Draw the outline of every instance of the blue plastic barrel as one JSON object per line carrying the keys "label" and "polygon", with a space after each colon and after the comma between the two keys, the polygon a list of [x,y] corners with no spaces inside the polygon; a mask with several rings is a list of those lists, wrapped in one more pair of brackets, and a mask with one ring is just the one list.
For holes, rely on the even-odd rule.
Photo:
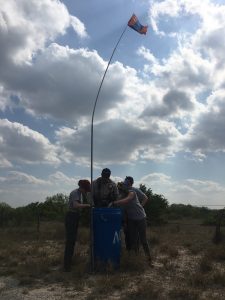
{"label": "blue plastic barrel", "polygon": [[110,263],[116,268],[118,268],[120,264],[121,248],[121,235],[122,217],[122,213],[120,208],[93,208],[92,213],[93,211],[93,237],[94,241],[93,246],[94,259],[95,263]]}

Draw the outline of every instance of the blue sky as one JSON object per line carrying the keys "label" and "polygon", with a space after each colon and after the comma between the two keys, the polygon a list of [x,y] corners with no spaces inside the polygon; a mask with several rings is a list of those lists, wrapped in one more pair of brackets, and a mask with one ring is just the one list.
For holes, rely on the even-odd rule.
{"label": "blue sky", "polygon": [[0,10],[0,202],[5,202],[14,207],[37,201],[44,201],[46,197],[58,193],[69,194],[81,178],[90,178],[90,126],[92,110],[99,86],[113,48],[132,14],[136,14],[143,25],[148,25],[147,35],[141,35],[128,27],[115,53],[104,82],[97,104],[94,127],[94,178],[99,176],[103,167],[110,167],[113,180],[120,181],[127,175],[134,176],[136,187],[142,182],[156,193],[163,194],[170,203],[180,203],[204,206],[211,205],[224,205],[225,185],[224,181],[225,143],[225,5],[224,1],[194,0],[135,1],[125,0],[106,1],[100,0],[84,1],[28,0],[10,0],[1,2]]}

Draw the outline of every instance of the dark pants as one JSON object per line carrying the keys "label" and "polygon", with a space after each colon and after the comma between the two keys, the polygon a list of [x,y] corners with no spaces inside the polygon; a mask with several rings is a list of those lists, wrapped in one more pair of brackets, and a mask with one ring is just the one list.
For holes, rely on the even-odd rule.
{"label": "dark pants", "polygon": [[66,239],[64,255],[64,267],[67,271],[68,270],[71,268],[72,258],[74,253],[74,249],[77,237],[77,234],[79,222],[79,213],[75,212],[67,212],[65,219]]}
{"label": "dark pants", "polygon": [[[126,250],[129,251],[132,249],[131,242],[129,235],[128,224],[128,218],[126,212],[124,212],[123,217],[123,223],[122,221],[123,229],[124,233],[125,241]],[[135,242],[136,248],[138,252],[139,250],[139,234],[136,238],[138,239]]]}
{"label": "dark pants", "polygon": [[130,249],[135,251],[135,253],[138,253],[139,247],[139,239],[141,243],[146,256],[150,258],[151,257],[150,254],[149,246],[147,240],[146,233],[147,223],[146,225],[146,220],[145,218],[141,220],[134,220],[128,219],[128,229],[127,227],[128,232],[128,236],[130,245]]}

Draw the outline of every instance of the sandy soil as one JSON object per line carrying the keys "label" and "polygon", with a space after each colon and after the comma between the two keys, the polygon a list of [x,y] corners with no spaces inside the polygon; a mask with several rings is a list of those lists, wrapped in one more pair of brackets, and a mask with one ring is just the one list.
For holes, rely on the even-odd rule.
{"label": "sandy soil", "polygon": [[[53,281],[43,279],[31,280],[30,284],[22,283],[21,279],[10,276],[0,276],[0,300],[67,300],[71,299],[82,300],[86,299],[90,300],[107,299],[111,300],[124,299],[130,299],[129,295],[133,295],[131,299],[145,300],[150,299],[171,300],[169,299],[186,300],[225,300],[225,292],[224,283],[221,285],[216,285],[215,281],[211,281],[212,286],[208,285],[204,286],[207,281],[203,281],[199,287],[195,283],[193,291],[190,282],[190,276],[194,276],[198,272],[198,268],[201,254],[194,254],[184,247],[179,247],[177,254],[172,252],[169,256],[167,251],[155,253],[152,267],[145,266],[142,273],[141,271],[119,272],[115,274],[86,274],[80,277],[73,277],[73,273],[64,273],[60,271],[60,267],[53,268],[49,274]],[[213,269],[224,272],[224,263],[219,263],[213,262]],[[115,280],[118,285],[114,288],[110,288],[111,284],[110,280]],[[157,297],[147,295],[156,289]],[[173,290],[177,291],[177,295],[169,296]],[[124,277],[124,281],[116,280],[116,276],[120,279]],[[200,277],[209,275],[201,272]],[[138,297],[138,293],[141,293],[141,297]],[[138,289],[140,286],[142,290]],[[147,292],[144,293],[145,288]],[[186,294],[190,291],[189,295]]]}

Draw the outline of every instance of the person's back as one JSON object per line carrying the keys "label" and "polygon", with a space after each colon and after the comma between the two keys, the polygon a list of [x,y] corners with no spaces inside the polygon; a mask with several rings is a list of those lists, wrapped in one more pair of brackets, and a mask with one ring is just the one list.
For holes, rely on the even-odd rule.
{"label": "person's back", "polygon": [[[146,235],[146,229],[147,225],[146,220],[146,214],[144,209],[138,198],[137,194],[135,192],[132,188],[133,178],[128,175],[124,181],[124,185],[126,185],[128,189],[128,195],[121,199],[115,201],[113,205],[124,206],[127,218],[127,222],[125,230],[125,236],[126,246],[127,250],[133,250],[138,254],[139,246],[139,238],[142,245],[145,253],[148,259],[148,261],[151,265],[151,257],[148,243]],[[131,178],[132,182],[130,183]]]}
{"label": "person's back", "polygon": [[118,197],[118,190],[116,184],[109,178],[111,174],[110,170],[106,168],[107,169],[103,169],[101,174],[102,176],[97,179],[93,182],[93,197],[94,203],[96,207],[107,207],[109,203],[115,201]]}
{"label": "person's back", "polygon": [[133,183],[134,183],[133,177],[129,176],[126,176],[125,181],[127,185],[130,189],[136,193],[138,199],[142,206],[144,206],[148,200],[148,199],[147,195],[143,192],[142,191],[140,188],[133,187]]}
{"label": "person's back", "polygon": [[126,205],[125,210],[127,214],[128,219],[135,220],[142,220],[140,219],[146,218],[146,214],[144,209],[140,202],[136,193],[135,194],[134,188],[130,187],[128,190],[129,192],[133,192],[134,194],[132,200]]}
{"label": "person's back", "polygon": [[[131,243],[132,238],[129,236],[128,231],[128,218],[131,220],[142,220],[144,216],[144,218],[146,218],[146,214],[144,209],[143,208],[143,207],[146,203],[148,200],[148,198],[140,189],[133,187],[134,179],[130,176],[126,176],[125,180],[124,181],[124,185],[126,186],[127,190],[132,191],[136,194],[135,195],[131,202],[126,206],[128,210],[124,210],[124,228],[125,240],[126,248],[128,251],[132,248]],[[136,247],[137,252],[139,248],[139,237],[137,234],[135,243]]]}
{"label": "person's back", "polygon": [[135,187],[132,186],[131,188],[136,194],[140,203],[142,204],[145,200],[146,198],[146,196],[139,188]]}

